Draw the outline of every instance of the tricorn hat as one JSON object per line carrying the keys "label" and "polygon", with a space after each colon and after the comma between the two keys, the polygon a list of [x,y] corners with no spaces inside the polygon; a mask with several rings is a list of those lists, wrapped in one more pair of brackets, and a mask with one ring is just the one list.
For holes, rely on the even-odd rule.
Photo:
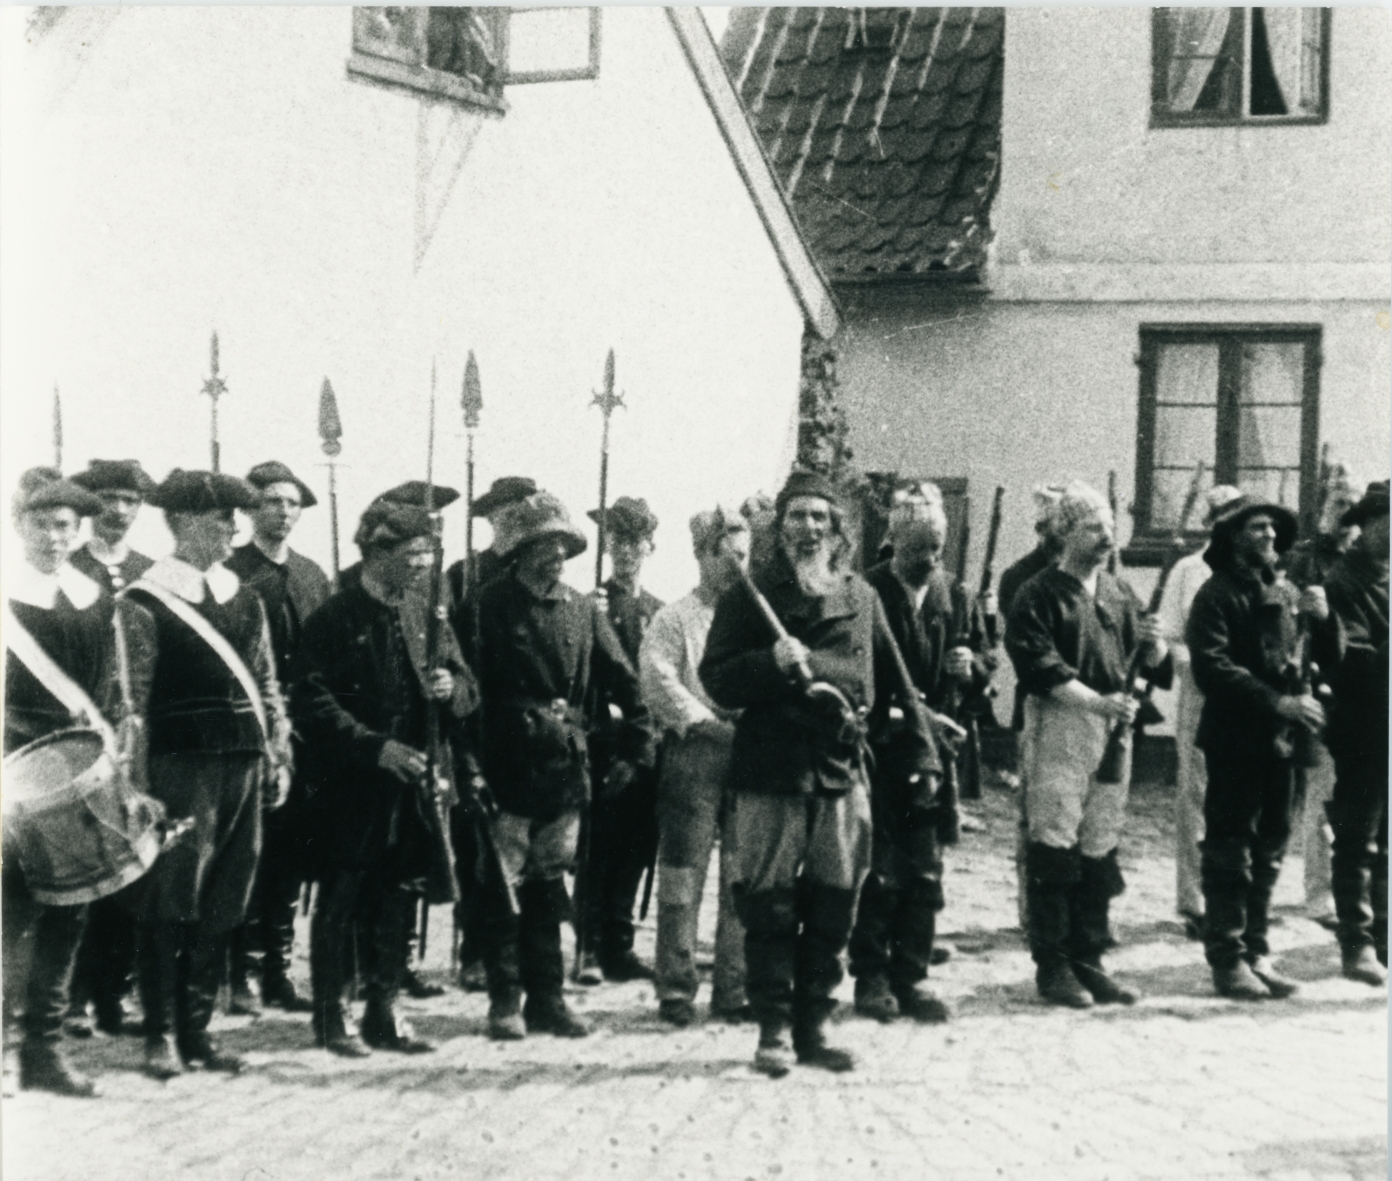
{"label": "tricorn hat", "polygon": [[474,501],[472,509],[472,517],[488,517],[505,507],[537,492],[538,488],[534,480],[526,477],[514,476],[506,476],[495,480],[487,492]]}
{"label": "tricorn hat", "polygon": [[73,475],[72,482],[92,492],[107,491],[121,491],[133,493],[147,501],[156,488],[156,483],[143,469],[138,460],[113,460],[91,459],[86,471]]}
{"label": "tricorn hat", "polygon": [[101,500],[92,492],[71,480],[65,479],[56,468],[36,467],[22,472],[13,500],[13,510],[16,516],[26,512],[47,508],[65,507],[71,509],[80,517],[96,516],[103,508]]}
{"label": "tricorn hat", "polygon": [[456,489],[440,484],[429,485],[423,480],[408,480],[380,494],[375,500],[425,508],[427,490],[431,491],[432,507],[438,511],[460,499],[460,494]]}
{"label": "tricorn hat", "polygon": [[572,521],[563,503],[551,493],[539,491],[506,506],[499,513],[495,523],[493,548],[501,559],[512,559],[528,544],[543,537],[558,536],[565,542],[568,557],[575,557],[587,548],[586,536]]}
{"label": "tricorn hat", "polygon": [[[617,538],[639,540],[651,537],[658,527],[658,520],[649,508],[645,499],[620,496],[606,510],[606,527],[609,534]],[[600,521],[600,511],[591,509],[587,514],[597,525]]]}
{"label": "tricorn hat", "polygon": [[1361,526],[1374,517],[1389,515],[1389,482],[1384,480],[1371,482],[1360,500],[1342,515],[1340,523],[1343,527]]}
{"label": "tricorn hat", "polygon": [[246,479],[257,488],[263,490],[273,483],[293,483],[300,493],[302,507],[307,508],[317,504],[317,498],[307,484],[298,478],[286,464],[272,460],[257,465],[248,472]]}
{"label": "tricorn hat", "polygon": [[775,511],[777,516],[781,518],[789,502],[796,497],[815,497],[825,500],[833,505],[838,505],[840,500],[839,492],[830,478],[823,474],[812,470],[795,469],[790,474],[782,489],[775,500]]}
{"label": "tricorn hat", "polygon": [[1278,554],[1285,553],[1294,544],[1298,530],[1297,516],[1285,506],[1245,494],[1230,500],[1214,518],[1212,529],[1214,543],[1228,542],[1241,526],[1254,515],[1263,514],[1271,517],[1276,532],[1275,549]]}
{"label": "tricorn hat", "polygon": [[148,499],[151,504],[169,513],[202,513],[232,509],[252,510],[260,504],[260,491],[245,480],[234,476],[202,470],[190,471],[174,468]]}

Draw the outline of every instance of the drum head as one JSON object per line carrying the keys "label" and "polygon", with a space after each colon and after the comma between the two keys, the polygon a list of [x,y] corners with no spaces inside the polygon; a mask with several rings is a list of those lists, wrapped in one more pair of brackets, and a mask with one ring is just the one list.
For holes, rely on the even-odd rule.
{"label": "drum head", "polygon": [[82,776],[102,757],[104,747],[101,735],[91,729],[76,728],[53,733],[23,747],[5,758],[3,764],[3,800],[6,805],[33,805],[45,797],[60,793]]}

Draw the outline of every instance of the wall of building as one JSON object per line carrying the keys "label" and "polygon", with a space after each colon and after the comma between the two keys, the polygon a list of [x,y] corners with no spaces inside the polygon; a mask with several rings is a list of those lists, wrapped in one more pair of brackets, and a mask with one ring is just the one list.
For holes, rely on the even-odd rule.
{"label": "wall of building", "polygon": [[[479,486],[502,474],[529,473],[562,496],[577,516],[596,503],[601,416],[589,404],[612,346],[628,407],[613,416],[610,495],[645,495],[663,523],[648,582],[660,596],[678,595],[696,576],[684,520],[699,507],[777,484],[792,456],[802,316],[661,8],[605,9],[599,80],[511,87],[508,115],[494,120],[348,79],[349,8],[70,9],[46,35],[24,45],[22,12],[4,14],[5,105],[3,346],[0,355],[7,487],[21,467],[48,460],[50,391],[62,387],[69,469],[95,456],[139,456],[153,472],[208,463],[207,339],[216,326],[229,391],[221,409],[224,468],[238,472],[271,455],[289,462],[322,492],[327,482],[315,428],[319,383],[327,374],[337,391],[345,433],[340,480],[346,562],[356,516],[377,490],[424,472],[431,359],[438,367],[437,477],[463,488],[465,445],[458,400],[466,350],[476,351],[486,407],[477,443]],[[295,545],[325,563],[329,552],[327,512],[307,512]],[[156,512],[145,512],[136,540],[157,551],[165,544]],[[463,512],[446,514],[450,551],[463,547]],[[571,566],[571,580],[588,586],[589,556]]]}

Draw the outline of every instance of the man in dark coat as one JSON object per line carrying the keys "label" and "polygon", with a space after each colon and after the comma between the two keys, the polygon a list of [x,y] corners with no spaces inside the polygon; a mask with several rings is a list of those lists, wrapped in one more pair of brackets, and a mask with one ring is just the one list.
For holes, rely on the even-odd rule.
{"label": "man in dark coat", "polygon": [[1244,497],[1231,503],[1215,522],[1205,559],[1214,573],[1195,595],[1185,632],[1195,681],[1204,698],[1196,744],[1204,753],[1207,772],[1201,869],[1205,907],[1204,950],[1218,994],[1242,1001],[1293,995],[1297,986],[1277,971],[1268,954],[1269,907],[1289,839],[1295,774],[1291,754],[1299,729],[1316,734],[1325,724],[1322,706],[1312,695],[1291,694],[1287,687],[1287,668],[1296,651],[1297,608],[1319,616],[1324,596],[1316,590],[1299,591],[1275,573],[1277,558],[1293,544],[1297,528],[1294,515],[1284,507]]}
{"label": "man in dark coat", "polygon": [[[123,1001],[134,971],[136,926],[125,897],[112,895],[89,904],[87,921],[73,974],[67,1032],[83,1038],[91,1033],[86,1010],[91,1003],[97,1029],[112,1035],[122,1032],[124,1019]],[[73,482],[98,496],[102,508],[92,520],[92,538],[72,555],[70,564],[114,594],[140,577],[153,563],[152,559],[128,546],[125,539],[141,507],[156,486],[137,460],[93,460],[86,471],[74,475]]]}
{"label": "man in dark coat", "polygon": [[[7,584],[4,752],[6,756],[47,735],[75,725],[105,724],[99,718],[75,718],[72,699],[66,704],[44,684],[42,665],[31,670],[20,641],[26,636],[92,704],[92,713],[109,712],[115,700],[112,652],[112,599],[97,582],[75,569],[67,560],[77,541],[81,518],[102,511],[97,496],[62,478],[55,469],[38,468],[23,474],[14,504],[15,521],[24,549],[24,563],[16,563]],[[69,983],[87,909],[81,905],[48,905],[35,899],[25,872],[17,822],[7,809],[3,829],[3,965],[5,1094],[14,1093],[16,1065],[19,1086],[81,1097],[96,1095],[95,1084],[72,1068],[62,1050],[61,1024],[67,1005]]]}
{"label": "man in dark coat", "polygon": [[483,770],[500,810],[491,827],[503,874],[515,892],[521,914],[511,913],[498,889],[485,894],[484,949],[490,999],[489,1032],[495,1039],[518,1039],[531,1030],[579,1038],[589,1030],[564,1004],[560,923],[571,914],[563,874],[574,863],[581,812],[591,797],[587,735],[595,726],[600,702],[615,702],[624,718],[603,790],[618,793],[654,761],[653,738],[635,672],[599,605],[561,581],[565,562],[587,548],[585,539],[556,497],[540,491],[506,508],[498,519],[494,546],[510,571],[480,591],[475,664],[482,692]]}
{"label": "man in dark coat", "polygon": [[718,604],[698,673],[716,705],[744,711],[736,725],[729,778],[733,799],[727,834],[734,842],[734,894],[746,932],[747,994],[761,1028],[754,1068],[772,1077],[787,1075],[793,1060],[837,1072],[854,1068],[851,1054],[828,1045],[824,1030],[842,974],[840,957],[851,931],[857,891],[870,865],[872,825],[866,763],[866,734],[887,722],[892,698],[904,713],[904,774],[915,807],[932,808],[941,770],[930,728],[873,588],[843,567],[848,549],[837,494],[829,480],[813,472],[794,471],[774,506],[777,550],[755,581],[788,634],[781,639],[746,587],[732,588]]}
{"label": "man in dark coat", "polygon": [[[1104,569],[1114,545],[1114,523],[1106,498],[1079,480],[1066,487],[1053,513],[1062,550],[1057,564],[1032,577],[1015,596],[1005,638],[1024,702],[1021,763],[1028,839],[1026,853],[1027,929],[1040,997],[1050,1003],[1079,1008],[1098,1003],[1134,1003],[1136,994],[1112,979],[1102,967],[1102,955],[1110,944],[1110,901],[1125,889],[1117,855],[1129,788],[1131,726],[1138,706],[1126,680],[1134,656],[1156,686],[1169,688],[1173,665],[1156,620],[1143,614],[1131,591]],[[1106,778],[1099,773],[1110,742],[1125,739],[1122,766]]]}
{"label": "man in dark coat", "polygon": [[[319,874],[319,893],[311,928],[311,974],[316,1042],[338,1055],[363,1056],[368,1046],[410,1054],[432,1050],[395,1011],[409,932],[420,899],[433,904],[457,899],[447,814],[460,775],[472,780],[476,773],[463,725],[478,702],[475,681],[449,628],[442,627],[433,665],[426,648],[430,606],[426,590],[436,545],[435,521],[422,504],[383,496],[365,511],[355,538],[364,560],[341,574],[339,589],[306,623],[292,676],[292,712],[304,745],[310,791],[307,819]],[[348,1032],[343,1011],[345,963],[355,924],[367,1000],[358,1038]],[[429,710],[438,710],[440,745],[433,753],[428,748]],[[436,489],[437,505],[456,498],[451,489]]]}
{"label": "man in dark coat", "polygon": [[[580,983],[593,984],[603,978],[615,981],[652,978],[653,971],[634,954],[634,905],[644,869],[652,863],[657,843],[656,771],[639,774],[617,796],[598,791],[582,821],[580,848],[585,851],[576,902],[584,911],[580,926],[586,946],[582,949]],[[637,669],[640,645],[650,622],[664,604],[641,586],[642,565],[654,550],[653,537],[659,522],[642,498],[618,497],[606,513],[607,538],[611,560],[611,576],[596,593],[632,667]],[[614,753],[612,728],[602,724],[591,743],[594,781],[604,784]],[[598,509],[587,514],[598,523]]]}
{"label": "man in dark coat", "polygon": [[255,509],[260,497],[247,481],[213,472],[173,470],[150,500],[164,511],[176,548],[122,594],[119,619],[130,655],[132,697],[146,724],[149,792],[164,803],[171,819],[193,818],[191,837],[162,855],[145,880],[139,912],[138,974],[145,1025],[147,1073],[162,1079],[181,1072],[185,1064],[236,1073],[243,1061],[208,1037],[208,1027],[225,963],[227,935],[244,921],[260,849],[263,806],[283,803],[291,777],[290,730],[276,673],[268,623],[260,596],[221,564],[231,555],[235,509]]}
{"label": "man in dark coat", "polygon": [[1385,986],[1387,953],[1388,840],[1387,821],[1389,681],[1388,610],[1389,498],[1387,481],[1373,482],[1361,500],[1341,518],[1343,525],[1362,529],[1359,537],[1334,567],[1326,582],[1329,616],[1316,632],[1315,658],[1333,693],[1333,710],[1325,739],[1335,760],[1336,780],[1329,812],[1334,831],[1333,880],[1344,976],[1373,986]]}
{"label": "man in dark coat", "polygon": [[143,470],[138,460],[108,460],[92,459],[87,470],[73,476],[73,482],[93,493],[100,499],[102,508],[92,521],[92,536],[70,559],[72,565],[98,582],[112,595],[138,579],[153,563],[152,559],[130,548],[125,540],[143,504],[155,490],[156,484]]}
{"label": "man in dark coat", "polygon": [[[886,1023],[902,1013],[918,1021],[939,1022],[948,1019],[948,1008],[925,987],[933,951],[937,914],[944,905],[938,811],[922,807],[906,774],[913,771],[913,759],[905,760],[903,731],[893,726],[875,748],[872,802],[874,829],[872,865],[862,890],[850,944],[850,971],[856,978],[856,1011]],[[888,535],[894,556],[867,571],[866,580],[876,591],[914,685],[930,709],[950,713],[968,686],[984,687],[990,676],[981,652],[983,636],[973,625],[975,614],[961,584],[950,582],[939,565],[948,523],[937,486],[927,483],[897,497],[890,511]]]}
{"label": "man in dark coat", "polygon": [[[288,542],[303,510],[318,503],[311,489],[283,463],[271,460],[251,468],[246,479],[260,494],[260,504],[249,513],[253,528],[253,540],[235,550],[225,566],[261,596],[267,615],[277,672],[284,688],[306,620],[329,598],[330,584],[323,570],[313,561],[290,548]],[[295,906],[302,882],[309,876],[304,845],[303,816],[305,790],[302,775],[297,776],[285,805],[265,817],[262,852],[246,924],[233,933],[228,954],[232,1012],[256,1013],[260,1008],[248,985],[247,974],[253,966],[249,950],[259,943],[261,950],[261,1001],[291,1011],[310,1011],[310,1002],[297,995],[288,975],[293,947]]]}
{"label": "man in dark coat", "polygon": [[[465,991],[485,991],[487,986],[481,951],[481,911],[476,883],[480,851],[477,843],[476,826],[468,808],[457,808],[452,821],[452,836],[457,858],[460,900],[456,906],[455,925],[459,938],[459,984]],[[494,545],[474,553],[472,567],[464,558],[452,564],[446,573],[450,599],[449,619],[462,648],[470,645],[478,593],[482,587],[507,571]],[[538,491],[534,480],[525,477],[507,476],[495,480],[486,493],[472,503],[472,517],[486,519],[496,535],[497,520],[501,510]]]}

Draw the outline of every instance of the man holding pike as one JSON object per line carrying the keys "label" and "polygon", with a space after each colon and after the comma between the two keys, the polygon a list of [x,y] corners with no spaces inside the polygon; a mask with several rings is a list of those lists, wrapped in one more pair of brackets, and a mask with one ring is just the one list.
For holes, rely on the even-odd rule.
{"label": "man holding pike", "polygon": [[847,544],[838,494],[826,476],[795,470],[776,499],[775,512],[776,553],[758,580],[727,591],[718,604],[699,672],[709,696],[720,708],[744,710],[736,725],[729,776],[733,796],[727,832],[734,844],[736,904],[746,929],[747,992],[761,1029],[754,1069],[776,1078],[788,1074],[793,1060],[836,1072],[854,1068],[852,1055],[827,1043],[825,1029],[842,975],[840,956],[850,934],[858,889],[870,866],[871,818],[866,756],[868,734],[887,723],[892,699],[904,713],[904,776],[914,807],[931,808],[942,773],[934,738],[875,591],[846,567]]}

